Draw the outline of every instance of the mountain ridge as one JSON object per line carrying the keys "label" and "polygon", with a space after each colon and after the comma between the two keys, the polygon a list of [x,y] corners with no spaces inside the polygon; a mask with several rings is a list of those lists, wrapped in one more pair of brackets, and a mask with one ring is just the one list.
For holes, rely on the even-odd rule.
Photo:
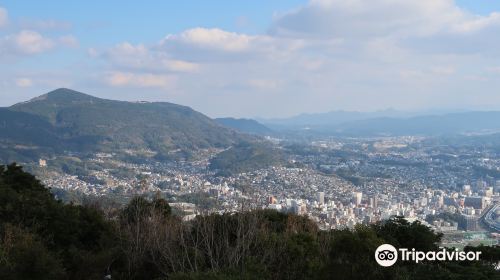
{"label": "mountain ridge", "polygon": [[[391,110],[389,115],[386,115],[387,111],[368,113],[341,111],[337,111],[321,114],[306,114],[287,119],[279,120],[272,122],[264,122],[265,125],[278,132],[284,132],[316,135],[345,136],[351,137],[354,136],[392,136],[411,135],[432,136],[458,134],[494,132],[500,131],[500,124],[496,120],[500,119],[500,111],[463,111],[447,113],[446,112],[422,113],[407,113]],[[340,116],[332,120],[332,116]]]}
{"label": "mountain ridge", "polygon": [[[185,154],[191,154],[201,149],[210,148],[226,148],[248,137],[220,125],[210,118],[194,110],[189,107],[166,102],[133,102],[102,99],[80,92],[64,88],[60,88],[25,102],[18,103],[2,109],[4,126],[0,126],[0,143],[4,146],[14,143],[18,145],[31,145],[41,150],[59,153],[63,150],[73,150],[88,152],[106,152],[118,150],[151,150],[161,157],[168,157],[173,151],[180,150]],[[37,137],[31,133],[34,127],[33,123],[38,123],[44,133]],[[50,141],[45,135],[52,137]]]}
{"label": "mountain ridge", "polygon": [[260,135],[269,135],[273,133],[271,129],[257,121],[252,119],[240,118],[236,118],[226,117],[224,118],[219,118],[213,119],[217,122],[222,125],[236,130],[244,133]]}

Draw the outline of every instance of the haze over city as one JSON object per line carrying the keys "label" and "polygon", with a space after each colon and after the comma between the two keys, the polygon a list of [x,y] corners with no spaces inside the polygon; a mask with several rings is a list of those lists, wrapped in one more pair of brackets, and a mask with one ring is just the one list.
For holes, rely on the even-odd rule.
{"label": "haze over city", "polygon": [[378,0],[374,1],[295,0],[291,1],[209,1],[183,1],[172,5],[166,2],[149,5],[119,1],[86,1],[77,3],[64,1],[36,2],[1,1],[0,6],[0,106],[9,106],[60,87],[67,87],[107,99],[165,101],[189,106],[212,117],[284,117],[304,113],[325,112],[335,110],[374,111],[392,108],[405,111],[452,110],[500,110],[500,95],[496,93],[500,80],[499,45],[500,19],[500,3],[493,1],[453,1],[449,0],[399,1]]}

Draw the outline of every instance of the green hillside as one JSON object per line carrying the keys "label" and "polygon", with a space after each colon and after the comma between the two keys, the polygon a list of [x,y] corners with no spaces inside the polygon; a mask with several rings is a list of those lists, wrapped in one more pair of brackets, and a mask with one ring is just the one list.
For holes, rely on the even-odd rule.
{"label": "green hillside", "polygon": [[[167,156],[174,151],[181,150],[185,155],[202,148],[226,148],[248,137],[221,126],[206,116],[187,107],[163,102],[127,102],[101,99],[68,89],[57,89],[34,99],[5,108],[0,109],[0,142],[3,148],[18,146],[15,150],[17,154],[22,154],[21,146],[30,150],[32,154],[57,153],[62,151],[89,152],[119,152],[125,150],[151,150],[161,158]],[[3,158],[12,159],[5,151],[0,154]]]}
{"label": "green hillside", "polygon": [[239,173],[252,171],[258,169],[270,167],[270,166],[283,164],[284,160],[284,156],[283,153],[267,143],[263,142],[259,143],[253,142],[242,142],[218,154],[210,160],[210,169],[218,171],[219,175],[230,176]]}
{"label": "green hillside", "polygon": [[237,131],[250,134],[263,135],[267,136],[268,135],[272,135],[273,131],[262,124],[252,119],[246,119],[226,118],[216,118],[215,121],[222,125],[236,130]]}

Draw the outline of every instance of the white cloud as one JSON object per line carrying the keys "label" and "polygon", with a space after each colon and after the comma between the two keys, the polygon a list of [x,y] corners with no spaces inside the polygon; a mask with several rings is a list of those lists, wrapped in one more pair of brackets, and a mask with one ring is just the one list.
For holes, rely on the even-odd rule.
{"label": "white cloud", "polygon": [[147,49],[144,45],[140,44],[136,46],[133,45],[127,42],[125,42],[115,46],[111,51],[111,55],[116,55],[114,54],[120,55],[124,55],[134,57],[141,57],[148,54],[148,50]]}
{"label": "white cloud", "polygon": [[253,60],[257,58],[278,59],[304,47],[304,41],[300,39],[287,39],[283,38],[277,39],[271,36],[265,35],[249,35],[221,30],[216,28],[209,29],[205,28],[189,29],[179,34],[167,35],[159,44],[156,49],[163,52],[188,61],[207,62],[218,62],[244,60]]}
{"label": "white cloud", "polygon": [[[134,45],[127,42],[124,42],[102,53],[102,56],[111,63],[113,67],[118,68],[137,71],[156,72],[196,72],[199,68],[198,64],[178,59],[170,58],[168,54],[161,51],[158,51],[153,48],[149,48],[142,44]],[[93,49],[92,52],[94,55],[98,55],[97,51]]]}
{"label": "white cloud", "polygon": [[486,28],[494,26],[496,27],[500,27],[500,13],[495,12],[487,16],[476,16],[471,18],[467,20],[464,20],[456,24],[451,27],[451,31],[459,33],[468,33],[480,31]]}
{"label": "white cloud", "polygon": [[230,32],[215,28],[211,29],[201,28],[193,28],[185,31],[178,35],[168,35],[163,41],[163,43],[167,43],[170,41],[175,41],[189,45],[193,45],[204,48],[234,52],[239,52],[247,50],[250,46],[251,41],[255,40],[257,37]]}
{"label": "white cloud", "polygon": [[312,0],[305,6],[277,17],[270,30],[270,34],[279,37],[306,38],[315,38],[320,41],[334,38],[343,40],[345,45],[352,49],[383,41],[392,42],[392,47],[410,50],[420,52],[448,54],[455,53],[477,53],[500,54],[498,48],[493,47],[500,43],[497,35],[500,28],[500,14],[494,13],[487,15],[476,15],[460,8],[451,0],[423,0],[417,1],[395,0],[354,0],[350,1],[332,0]]}
{"label": "white cloud", "polygon": [[168,69],[178,72],[195,72],[200,69],[198,68],[200,67],[197,63],[192,63],[180,60],[167,60],[163,62],[163,65]]}
{"label": "white cloud", "polygon": [[0,40],[0,49],[3,50],[4,54],[29,54],[27,55],[35,54],[47,51],[54,47],[54,42],[49,38],[44,37],[39,33],[34,31],[24,30],[16,34],[12,35],[8,35],[1,39]]}
{"label": "white cloud", "polygon": [[43,31],[55,30],[58,31],[66,31],[71,29],[72,28],[72,24],[68,22],[64,21],[60,21],[51,19],[42,20],[26,19],[19,19],[17,24],[20,29],[25,29]]}
{"label": "white cloud", "polygon": [[75,48],[79,47],[79,42],[77,38],[75,36],[71,35],[66,35],[58,38],[58,41],[60,45],[71,48]]}
{"label": "white cloud", "polygon": [[33,84],[32,80],[28,78],[19,78],[15,80],[15,84],[19,87],[25,88],[27,87],[31,87]]}
{"label": "white cloud", "polygon": [[[199,27],[168,35],[156,43],[144,44],[123,43],[104,51],[90,49],[89,54],[105,61],[110,72],[106,81],[113,86],[124,86],[162,88],[175,84],[176,90],[181,88],[185,94],[176,96],[181,98],[178,102],[189,104],[213,115],[222,115],[221,111],[247,116],[264,115],[289,115],[307,111],[327,111],[336,109],[359,110],[378,110],[390,107],[412,110],[428,107],[432,108],[500,103],[500,97],[492,90],[500,85],[500,77],[494,72],[498,65],[490,63],[500,57],[500,14],[478,15],[461,8],[451,0],[311,0],[308,4],[275,17],[266,34],[245,34],[214,28]],[[479,96],[469,92],[480,92]],[[232,105],[221,108],[221,104]]]}
{"label": "white cloud", "polygon": [[34,31],[24,30],[19,33],[13,37],[13,41],[17,49],[22,52],[29,54],[33,54],[43,52],[48,50],[54,47],[54,44],[52,40],[44,37],[40,34]]}
{"label": "white cloud", "polygon": [[90,58],[95,58],[99,57],[99,51],[97,49],[93,48],[88,48],[87,51],[88,56],[92,57]]}
{"label": "white cloud", "polygon": [[1,27],[5,26],[8,22],[8,14],[6,9],[1,7],[0,8],[0,27]]}
{"label": "white cloud", "polygon": [[[62,30],[71,28],[71,23],[54,20],[42,20],[24,19],[23,18],[13,20],[9,27],[0,37],[0,60],[14,61],[22,57],[26,57],[47,52],[59,47],[67,47],[76,48],[79,44],[78,39],[72,35],[67,35],[56,37],[53,34],[42,32],[46,30]],[[7,10],[0,6],[0,27],[6,26],[9,22]]]}
{"label": "white cloud", "polygon": [[279,35],[309,36],[313,35],[324,37],[345,37],[349,38],[363,36],[426,36],[442,32],[458,31],[467,32],[498,21],[498,17],[494,14],[485,17],[473,15],[461,9],[451,0],[421,0],[417,1],[397,0],[353,0],[349,1],[339,0],[312,0],[305,6],[278,17],[271,29],[272,33]]}
{"label": "white cloud", "polygon": [[[500,31],[500,14],[480,15],[473,14],[457,6],[453,0],[421,0],[417,1],[397,0],[353,0],[349,1],[339,0],[311,0],[308,4],[300,8],[277,17],[270,29],[270,34],[281,37],[317,38],[319,39],[338,38],[345,40],[347,44],[365,44],[382,38],[396,41],[399,45],[416,50],[445,53],[460,52],[491,52],[490,44],[497,45],[500,41],[495,35]],[[476,40],[487,41],[476,44]]]}
{"label": "white cloud", "polygon": [[118,87],[128,86],[146,88],[150,87],[163,88],[168,88],[172,87],[175,83],[177,77],[170,75],[142,74],[128,73],[126,72],[113,72],[108,75],[106,79],[109,85],[114,86],[120,86]]}

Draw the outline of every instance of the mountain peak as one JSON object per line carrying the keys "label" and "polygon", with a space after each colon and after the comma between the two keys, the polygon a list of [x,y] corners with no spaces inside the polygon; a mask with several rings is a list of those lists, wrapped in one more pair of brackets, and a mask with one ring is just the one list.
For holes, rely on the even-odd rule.
{"label": "mountain peak", "polygon": [[72,89],[66,88],[58,88],[54,90],[53,90],[46,94],[74,94],[87,95],[85,94],[80,92]]}
{"label": "mountain peak", "polygon": [[[5,109],[13,120],[13,125],[18,133],[13,135],[28,143],[36,143],[42,152],[47,151],[56,154],[66,151],[91,152],[130,149],[138,151],[153,150],[155,158],[160,160],[169,159],[175,155],[179,157],[187,157],[198,149],[217,148],[227,148],[242,140],[254,138],[243,136],[219,125],[206,116],[187,107],[168,103],[157,103],[147,104],[108,100],[95,97],[69,89],[62,88],[52,91],[26,103],[19,103]],[[3,135],[11,137],[4,128],[0,127],[0,142],[16,143]],[[44,131],[32,130],[33,127],[42,127],[39,123],[43,123],[46,135],[40,139],[36,137],[27,137],[37,133],[41,135]],[[22,118],[19,122],[19,114]]]}
{"label": "mountain peak", "polygon": [[93,100],[97,99],[97,98],[87,94],[70,89],[66,88],[59,88],[45,94],[35,98],[29,101],[43,100],[62,101],[84,101]]}
{"label": "mountain peak", "polygon": [[54,123],[59,109],[54,108],[66,108],[76,106],[88,105],[98,103],[102,99],[73,90],[65,88],[59,88],[25,102],[18,103],[8,108],[17,111],[26,112],[44,117],[51,122]]}
{"label": "mountain peak", "polygon": [[19,103],[10,107],[15,108],[22,106],[28,106],[31,104],[37,104],[37,106],[41,105],[42,103],[56,105],[63,105],[87,103],[92,103],[96,101],[101,100],[99,98],[86,94],[70,89],[66,88],[59,88],[24,102]]}

